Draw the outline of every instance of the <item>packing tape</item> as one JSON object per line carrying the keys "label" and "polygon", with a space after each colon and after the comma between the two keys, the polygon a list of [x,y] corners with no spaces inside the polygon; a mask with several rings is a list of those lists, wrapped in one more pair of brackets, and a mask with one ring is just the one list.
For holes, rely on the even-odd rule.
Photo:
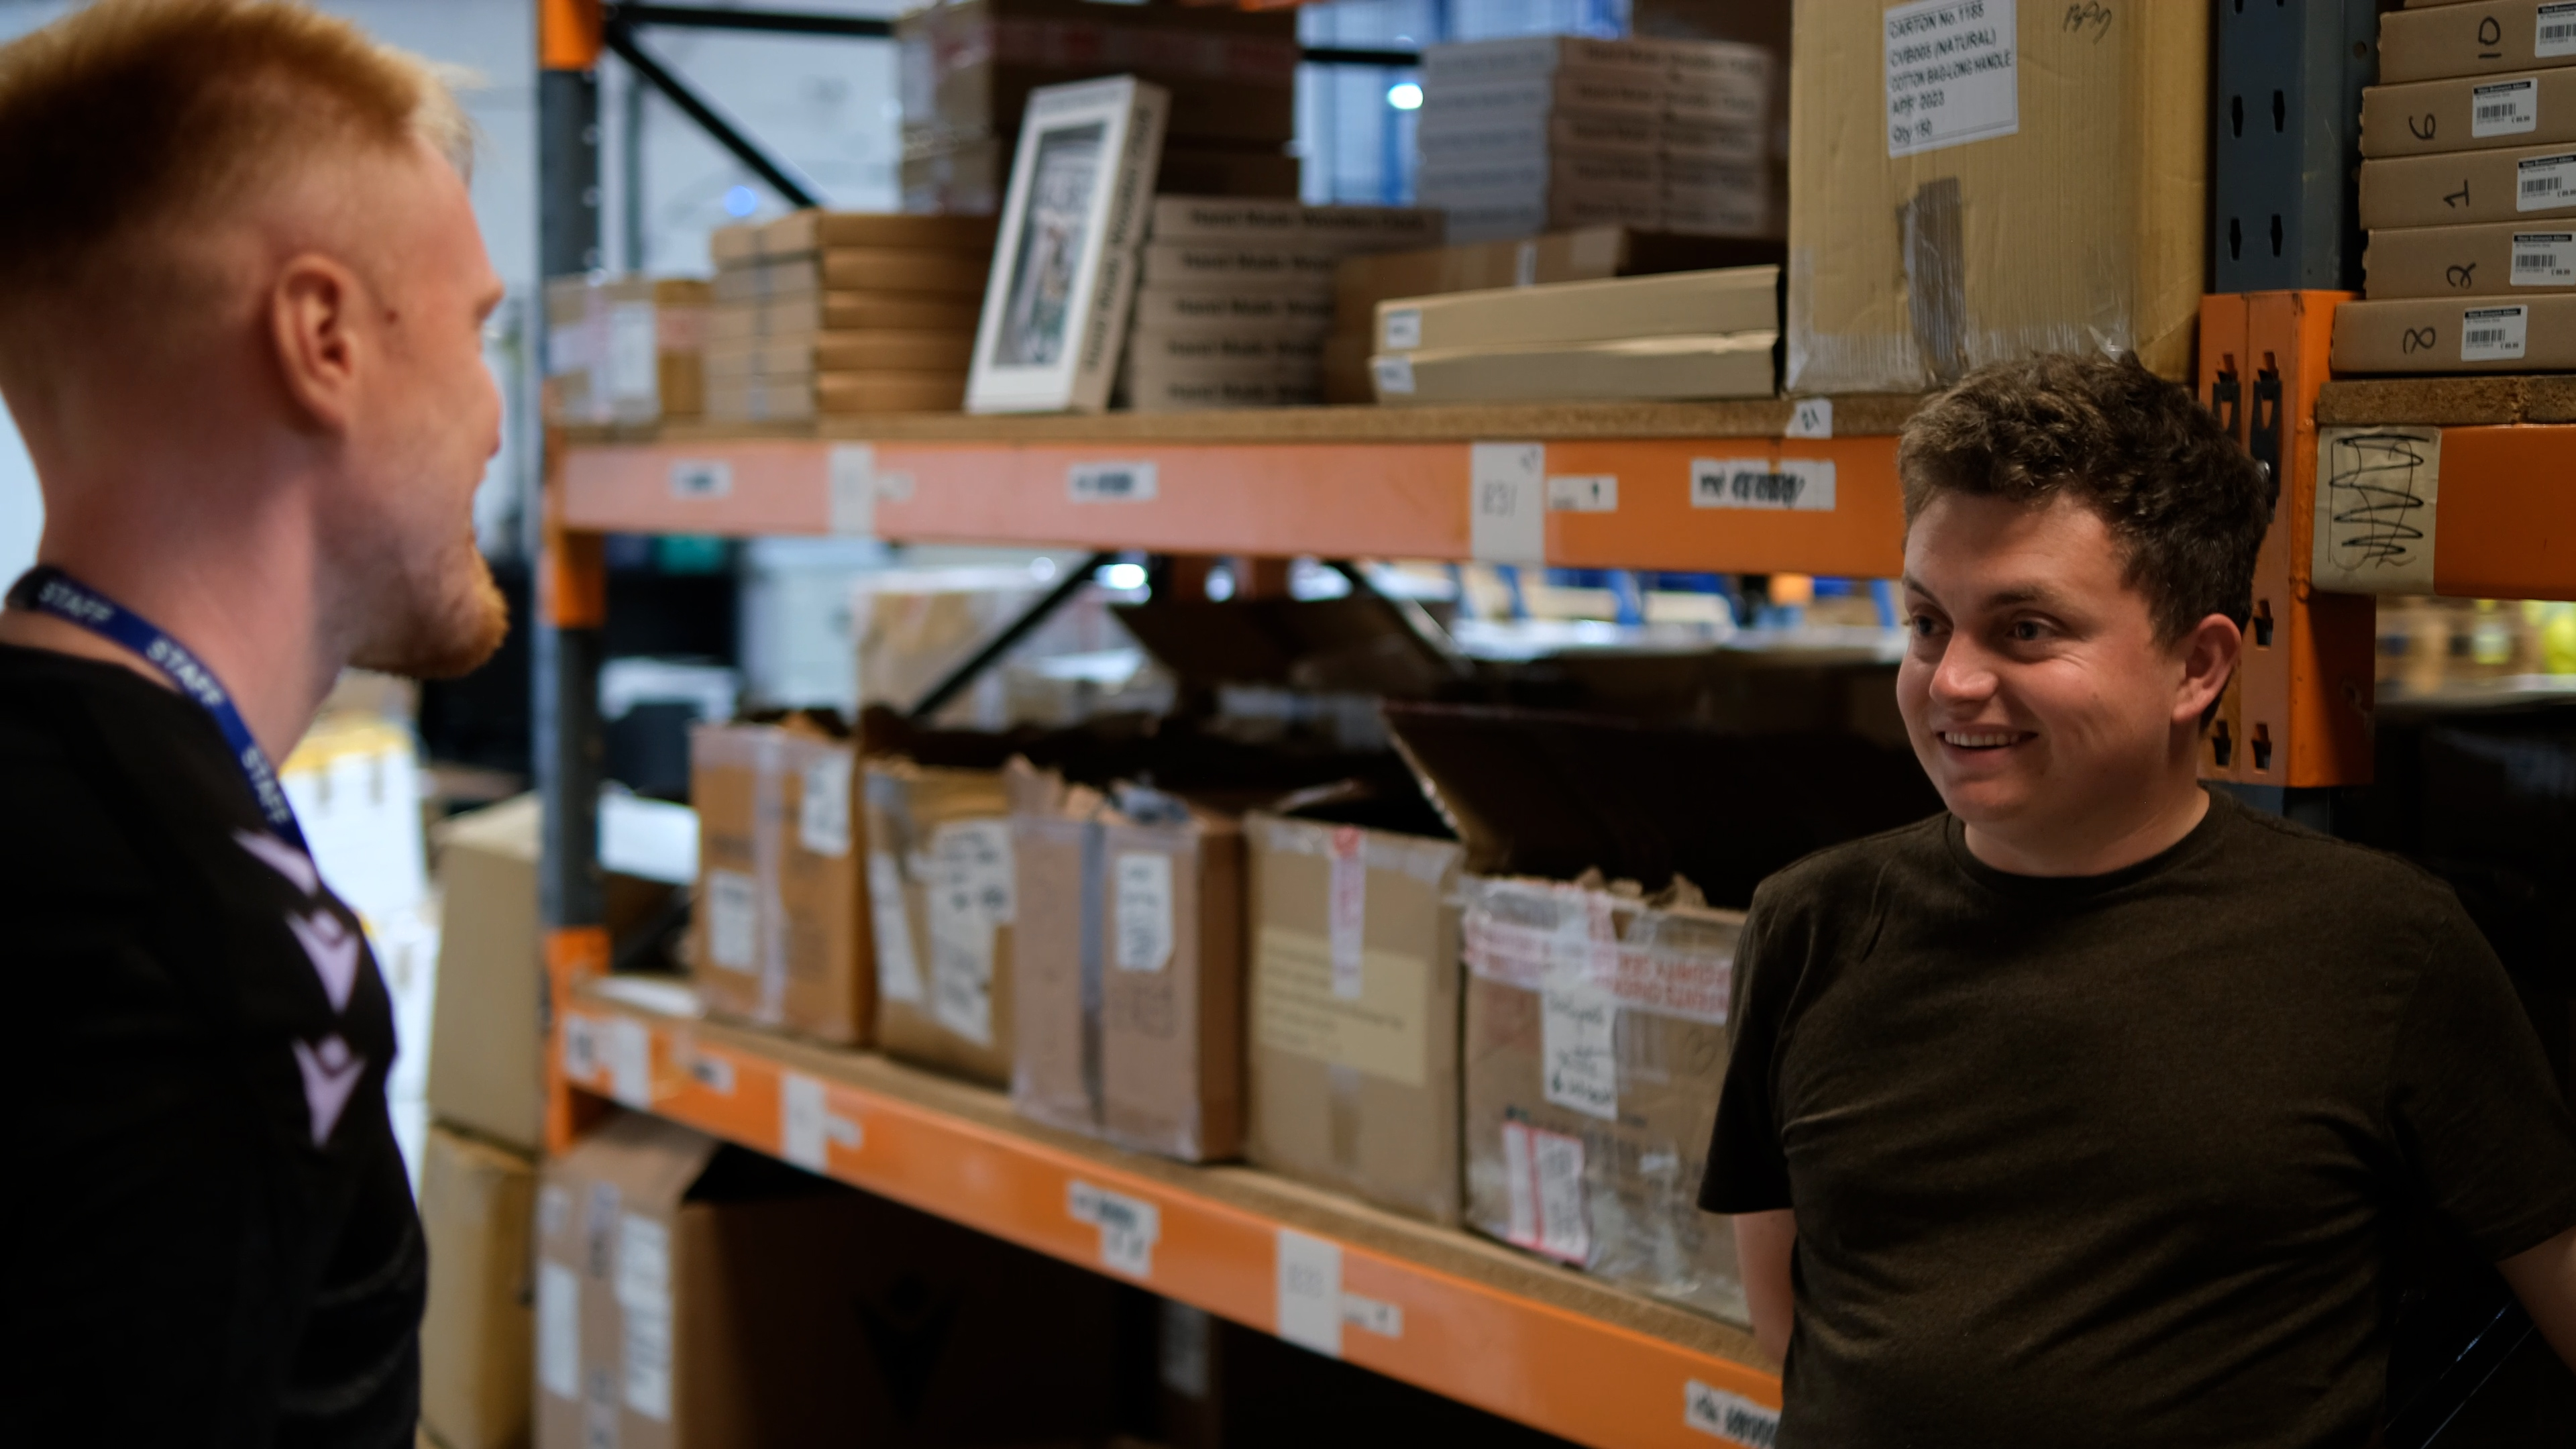
{"label": "packing tape", "polygon": [[1462,877],[1462,959],[1472,975],[1535,993],[1574,980],[1599,988],[1624,1007],[1721,1027],[1727,1023],[1732,993],[1732,955],[1740,928],[1740,916],[1664,910],[1568,882]]}
{"label": "packing tape", "polygon": [[1966,312],[1964,293],[1963,206],[1957,177],[1942,177],[1920,186],[1902,209],[1903,250],[1911,328],[1925,366],[1941,384],[1955,382],[1967,369]]}
{"label": "packing tape", "polygon": [[1080,942],[1081,1064],[1083,1084],[1094,1124],[1105,1124],[1105,1102],[1102,1022],[1105,996],[1105,935],[1108,895],[1105,824],[1095,819],[1083,822],[1080,869]]}
{"label": "packing tape", "polygon": [[783,835],[789,823],[784,786],[788,752],[785,737],[767,730],[754,735],[754,871],[758,908],[758,972],[760,991],[755,1018],[772,1026],[783,1021],[787,981],[786,924],[782,889]]}

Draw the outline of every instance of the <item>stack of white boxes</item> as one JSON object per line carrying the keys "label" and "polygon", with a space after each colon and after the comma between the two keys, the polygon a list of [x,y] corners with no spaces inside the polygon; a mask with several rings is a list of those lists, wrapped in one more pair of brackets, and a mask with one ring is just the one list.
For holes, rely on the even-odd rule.
{"label": "stack of white boxes", "polygon": [[1424,54],[1417,196],[1422,205],[1444,209],[1451,242],[1511,239],[1580,226],[1614,224],[1641,230],[1737,237],[1777,237],[1784,225],[1771,121],[1776,59],[1766,48],[1729,42],[1672,40],[1608,40],[1539,36],[1431,47]]}
{"label": "stack of white boxes", "polygon": [[1166,196],[1155,199],[1128,341],[1121,359],[1120,393],[1135,411],[1300,405],[1320,400],[1323,341],[1333,326],[1335,271],[1346,256],[1430,247],[1443,239],[1439,212],[1414,208],[1310,207],[1283,201]]}

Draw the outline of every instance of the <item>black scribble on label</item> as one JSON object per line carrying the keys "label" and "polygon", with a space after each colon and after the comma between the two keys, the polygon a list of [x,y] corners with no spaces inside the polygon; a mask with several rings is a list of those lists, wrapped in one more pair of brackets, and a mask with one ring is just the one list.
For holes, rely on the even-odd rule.
{"label": "black scribble on label", "polygon": [[2416,560],[2415,548],[2427,533],[2409,521],[2412,514],[2428,507],[2421,490],[2429,469],[2424,440],[2403,432],[2357,434],[2334,439],[2326,479],[2330,559],[2347,570],[2406,568]]}

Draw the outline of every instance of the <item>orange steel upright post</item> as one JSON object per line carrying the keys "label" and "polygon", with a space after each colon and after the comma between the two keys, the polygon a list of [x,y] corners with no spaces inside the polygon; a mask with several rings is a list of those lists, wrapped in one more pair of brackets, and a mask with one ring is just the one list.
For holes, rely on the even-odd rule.
{"label": "orange steel upright post", "polygon": [[[606,970],[611,955],[595,843],[601,755],[597,700],[606,606],[601,537],[567,531],[562,522],[561,439],[551,428],[544,434],[541,503],[544,522],[532,620],[532,757],[544,810],[540,870],[547,1147],[560,1152],[602,1107],[597,1099],[575,1094],[561,1073],[564,1008],[580,978]],[[589,272],[599,261],[596,64],[603,44],[600,0],[538,0],[540,268],[547,277]]]}
{"label": "orange steel upright post", "polygon": [[2314,406],[2326,376],[2333,310],[2349,294],[2324,291],[2283,291],[2205,296],[2200,319],[2199,394],[2280,482],[2274,520],[2258,560],[2253,605],[2242,662],[2209,733],[2202,764],[2204,778],[2298,789],[2369,783],[2372,775],[2371,731],[2375,605],[2368,596],[2317,593],[2310,584],[2317,456]]}

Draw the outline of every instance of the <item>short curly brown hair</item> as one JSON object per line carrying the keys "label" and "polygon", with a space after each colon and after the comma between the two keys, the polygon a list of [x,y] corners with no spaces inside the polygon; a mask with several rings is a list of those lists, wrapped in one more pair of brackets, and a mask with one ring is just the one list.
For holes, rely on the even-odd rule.
{"label": "short curly brown hair", "polygon": [[2160,641],[2171,643],[2213,613],[2245,626],[2250,612],[2256,558],[2272,517],[2275,489],[2263,470],[2186,388],[2154,375],[2131,356],[2055,354],[1983,366],[1928,401],[1902,429],[1897,459],[1908,527],[1936,495],[1948,492],[2040,503],[2062,491],[2102,516],[2125,553],[2127,582],[2146,596]]}

